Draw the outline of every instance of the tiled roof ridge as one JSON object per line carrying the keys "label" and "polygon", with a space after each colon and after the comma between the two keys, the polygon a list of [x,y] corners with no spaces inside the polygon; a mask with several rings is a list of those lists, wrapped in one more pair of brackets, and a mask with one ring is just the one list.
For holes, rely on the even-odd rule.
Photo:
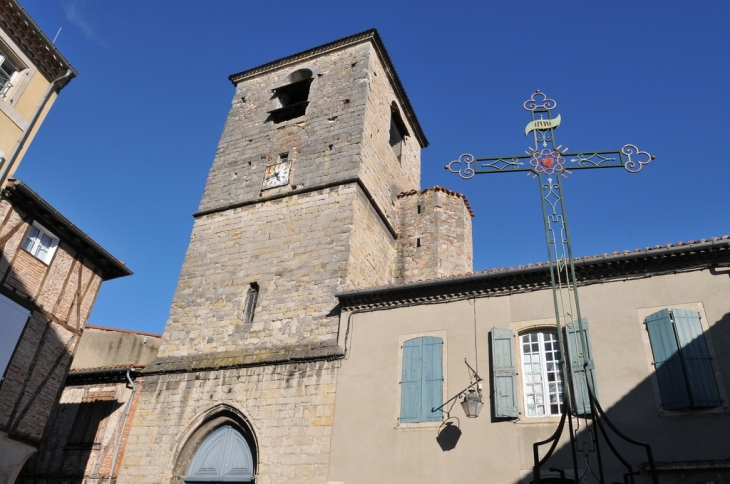
{"label": "tiled roof ridge", "polygon": [[[405,283],[391,284],[380,286],[372,286],[359,289],[354,292],[377,290],[386,290],[398,287],[399,288],[414,284],[423,283],[434,283],[443,282],[453,279],[475,276],[482,274],[507,273],[524,269],[543,267],[549,267],[549,262],[536,262],[522,265],[488,269],[428,279],[421,279]],[[638,248],[634,250],[615,251],[610,254],[606,253],[599,255],[585,256],[573,258],[574,262],[593,261],[599,262],[602,259],[615,256],[642,253],[649,255],[654,251],[689,245],[702,244],[709,242],[730,241],[730,235],[723,235],[720,237],[711,237],[708,239],[702,238],[697,240],[681,241],[674,244],[656,245],[652,247],[647,246],[643,249]],[[405,196],[419,193],[415,190],[400,194]]]}
{"label": "tiled roof ridge", "polygon": [[438,185],[434,185],[436,186],[429,187],[420,191],[413,189],[409,191],[399,193],[397,196],[398,199],[418,194],[425,194],[431,191],[436,191],[444,193],[449,195],[458,197],[463,199],[464,203],[472,218],[476,216],[472,209],[467,198],[464,194],[442,187]]}
{"label": "tiled roof ridge", "polygon": [[130,368],[135,369],[143,369],[147,365],[139,364],[126,364],[122,365],[111,365],[98,367],[78,368],[72,369],[68,371],[71,373],[77,373],[91,371],[107,370],[122,369]]}

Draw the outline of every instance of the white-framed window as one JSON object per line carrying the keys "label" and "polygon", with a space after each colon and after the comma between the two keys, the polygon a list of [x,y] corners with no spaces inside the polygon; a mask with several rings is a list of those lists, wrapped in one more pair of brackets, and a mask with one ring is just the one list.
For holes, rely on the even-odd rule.
{"label": "white-framed window", "polygon": [[23,244],[23,248],[46,264],[50,263],[53,256],[58,245],[59,239],[53,235],[45,228],[36,222],[32,225]]}
{"label": "white-framed window", "polygon": [[3,51],[0,50],[0,97],[4,97],[12,87],[13,78],[19,70],[11,60],[7,58]]}
{"label": "white-framed window", "polygon": [[560,415],[562,411],[563,399],[563,384],[560,363],[560,350],[556,331],[537,331],[519,335],[522,370],[522,378],[524,402],[524,412],[527,417],[536,417],[556,415]]}

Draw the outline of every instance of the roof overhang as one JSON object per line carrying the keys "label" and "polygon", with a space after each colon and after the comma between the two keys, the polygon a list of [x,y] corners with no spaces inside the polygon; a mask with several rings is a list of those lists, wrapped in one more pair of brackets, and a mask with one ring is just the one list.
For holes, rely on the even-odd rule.
{"label": "roof overhang", "polygon": [[92,261],[101,272],[103,281],[134,274],[123,262],[113,256],[63,215],[23,182],[16,179],[10,179],[8,185],[3,193],[13,204],[17,203],[24,210],[28,212],[41,223],[50,229],[66,243],[77,249]]}
{"label": "roof overhang", "polygon": [[72,78],[77,76],[77,72],[21,5],[17,0],[0,0],[0,27],[31,60],[46,79],[50,82],[62,76],[69,70],[73,73],[57,85],[59,92]]}
{"label": "roof overhang", "polygon": [[[406,305],[442,302],[459,299],[495,296],[551,288],[550,266],[546,263],[498,269],[472,274],[336,293],[342,309],[346,311],[364,309],[399,307]],[[602,283],[613,280],[657,275],[718,267],[730,266],[730,237],[716,238],[689,243],[669,244],[641,250],[620,252],[576,259],[574,263],[576,278],[579,285]]]}

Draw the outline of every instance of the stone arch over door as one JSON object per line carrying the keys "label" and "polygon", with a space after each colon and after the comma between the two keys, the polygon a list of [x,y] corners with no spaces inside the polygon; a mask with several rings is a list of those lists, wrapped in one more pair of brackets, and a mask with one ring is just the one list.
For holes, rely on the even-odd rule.
{"label": "stone arch over door", "polygon": [[[191,424],[192,429],[183,435],[184,443],[179,444],[178,450],[174,463],[171,484],[188,484],[212,482],[255,482],[258,465],[258,447],[255,434],[246,417],[236,409],[228,405],[219,405],[208,410]],[[216,459],[217,453],[225,453],[220,459]],[[248,469],[244,464],[247,459],[249,463]]]}

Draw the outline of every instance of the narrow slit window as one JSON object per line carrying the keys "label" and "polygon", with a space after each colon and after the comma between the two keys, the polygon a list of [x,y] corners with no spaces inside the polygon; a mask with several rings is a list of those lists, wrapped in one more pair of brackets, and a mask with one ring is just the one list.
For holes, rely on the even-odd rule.
{"label": "narrow slit window", "polygon": [[246,296],[246,303],[244,313],[244,323],[249,323],[253,321],[256,303],[258,298],[259,288],[258,284],[252,283],[250,286]]}
{"label": "narrow slit window", "polygon": [[422,239],[418,238],[416,240],[416,247],[421,247],[421,240]]}
{"label": "narrow slit window", "polygon": [[418,205],[417,208],[417,213],[420,214],[421,214],[421,205]]}

